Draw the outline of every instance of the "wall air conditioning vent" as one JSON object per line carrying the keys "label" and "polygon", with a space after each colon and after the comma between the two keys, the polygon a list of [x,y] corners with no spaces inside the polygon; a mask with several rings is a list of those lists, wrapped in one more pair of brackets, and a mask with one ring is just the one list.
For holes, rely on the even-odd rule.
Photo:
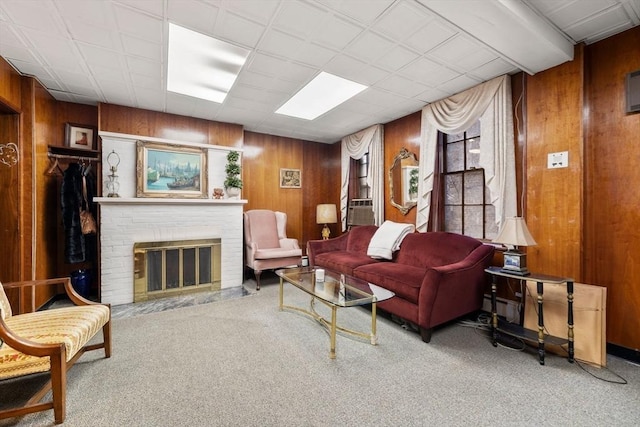
{"label": "wall air conditioning vent", "polygon": [[374,220],[372,199],[352,199],[349,203],[347,218],[347,223],[348,227],[360,225],[374,225]]}

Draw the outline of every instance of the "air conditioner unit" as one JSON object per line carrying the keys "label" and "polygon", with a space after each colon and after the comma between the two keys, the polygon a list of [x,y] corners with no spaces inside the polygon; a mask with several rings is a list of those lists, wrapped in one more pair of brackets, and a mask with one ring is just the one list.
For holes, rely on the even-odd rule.
{"label": "air conditioner unit", "polygon": [[348,227],[360,225],[373,225],[374,221],[373,206],[372,199],[352,199],[349,204],[347,215],[347,225]]}

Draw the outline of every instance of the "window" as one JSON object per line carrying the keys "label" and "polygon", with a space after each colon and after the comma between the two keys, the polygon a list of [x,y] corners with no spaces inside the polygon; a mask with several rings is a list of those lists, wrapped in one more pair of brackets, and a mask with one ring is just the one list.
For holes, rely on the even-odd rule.
{"label": "window", "polygon": [[445,231],[467,235],[479,239],[492,240],[497,234],[497,227],[495,223],[495,209],[489,200],[489,191],[485,184],[484,169],[479,166],[480,150],[480,122],[478,121],[466,131],[455,135],[447,134],[443,135],[442,153],[443,165],[442,187],[444,226]]}
{"label": "window", "polygon": [[367,184],[369,161],[369,153],[365,153],[361,159],[355,161],[355,168],[351,170],[356,171],[356,187],[357,189],[354,198],[363,199],[371,199],[371,189]]}

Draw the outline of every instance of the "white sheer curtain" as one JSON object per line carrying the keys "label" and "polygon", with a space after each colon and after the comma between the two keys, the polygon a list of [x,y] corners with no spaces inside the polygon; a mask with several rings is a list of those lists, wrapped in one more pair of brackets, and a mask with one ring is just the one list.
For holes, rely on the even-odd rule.
{"label": "white sheer curtain", "polygon": [[376,225],[380,225],[384,220],[384,171],[383,173],[384,162],[383,139],[384,129],[382,125],[374,125],[342,139],[341,160],[342,180],[340,204],[342,231],[346,230],[348,192],[349,179],[350,158],[361,159],[365,153],[369,152],[369,162],[367,175],[367,183],[372,191],[372,196],[374,219]]}
{"label": "white sheer curtain", "polygon": [[430,212],[437,147],[437,131],[453,134],[467,130],[479,118],[481,122],[481,134],[479,166],[485,169],[485,181],[489,189],[491,204],[495,206],[496,222],[499,230],[505,217],[517,216],[517,202],[515,172],[515,157],[510,78],[506,75],[494,79],[455,95],[428,105],[422,111],[421,135],[419,195],[417,209],[416,227],[418,231],[426,231]]}

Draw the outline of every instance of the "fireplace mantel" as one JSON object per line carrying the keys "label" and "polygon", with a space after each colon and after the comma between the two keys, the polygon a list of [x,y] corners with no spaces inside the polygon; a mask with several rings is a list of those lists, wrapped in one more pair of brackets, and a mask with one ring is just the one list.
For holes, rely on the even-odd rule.
{"label": "fireplace mantel", "polygon": [[240,205],[245,204],[249,201],[242,199],[210,199],[196,198],[192,199],[186,198],[132,198],[110,197],[95,197],[91,200],[101,205],[115,205],[120,204],[143,205],[161,204],[166,205],[215,205],[219,204],[226,205]]}

